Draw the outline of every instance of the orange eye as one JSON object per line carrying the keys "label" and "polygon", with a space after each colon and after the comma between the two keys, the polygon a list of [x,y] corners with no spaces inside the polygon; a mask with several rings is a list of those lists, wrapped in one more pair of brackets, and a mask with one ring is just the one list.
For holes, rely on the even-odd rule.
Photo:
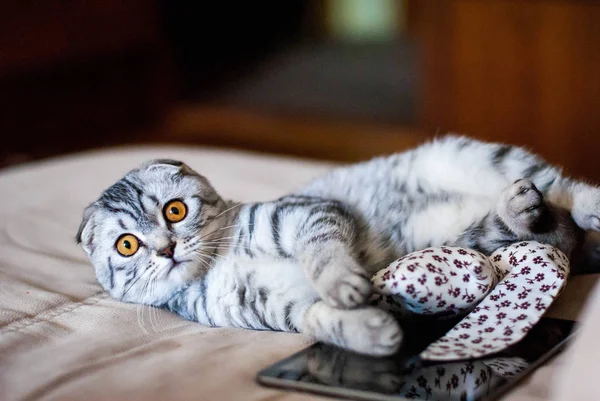
{"label": "orange eye", "polygon": [[116,245],[117,251],[123,256],[127,257],[131,256],[135,254],[139,248],[139,241],[137,237],[131,234],[124,234],[117,240]]}
{"label": "orange eye", "polygon": [[187,213],[187,208],[185,204],[181,201],[177,200],[171,200],[165,207],[163,212],[165,217],[167,221],[174,223],[182,221],[185,217]]}

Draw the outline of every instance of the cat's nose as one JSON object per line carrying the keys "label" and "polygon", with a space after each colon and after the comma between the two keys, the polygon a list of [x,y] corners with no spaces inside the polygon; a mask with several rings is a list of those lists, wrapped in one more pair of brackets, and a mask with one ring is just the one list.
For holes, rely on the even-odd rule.
{"label": "cat's nose", "polygon": [[176,244],[175,242],[171,242],[164,248],[158,251],[157,254],[160,256],[168,258],[173,258]]}

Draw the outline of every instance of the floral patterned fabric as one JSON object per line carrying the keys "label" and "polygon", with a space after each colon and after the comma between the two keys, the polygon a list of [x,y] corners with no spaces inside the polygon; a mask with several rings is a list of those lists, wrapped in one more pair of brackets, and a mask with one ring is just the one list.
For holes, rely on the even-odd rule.
{"label": "floral patterned fabric", "polygon": [[569,260],[561,251],[551,246],[531,241],[526,241],[499,249],[489,258],[475,251],[452,247],[432,248],[410,254],[393,263],[373,276],[374,289],[378,293],[372,301],[384,308],[403,315],[417,314],[434,315],[443,317],[470,312],[444,336],[425,349],[420,356],[427,360],[447,361],[481,357],[496,353],[521,340],[539,320],[564,287],[569,273]]}
{"label": "floral patterned fabric", "polygon": [[375,290],[379,295],[375,296],[374,303],[399,315],[432,315],[445,317],[463,314],[473,309],[476,304],[484,298],[495,285],[502,274],[485,255],[475,251],[456,247],[440,247],[414,252],[394,262],[374,275],[372,279]]}

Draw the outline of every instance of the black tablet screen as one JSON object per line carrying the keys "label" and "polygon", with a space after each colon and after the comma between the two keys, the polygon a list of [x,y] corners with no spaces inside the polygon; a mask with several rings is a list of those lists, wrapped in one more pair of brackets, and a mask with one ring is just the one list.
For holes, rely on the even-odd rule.
{"label": "black tablet screen", "polygon": [[501,353],[483,359],[438,363],[423,362],[416,355],[430,343],[445,333],[456,322],[415,322],[405,329],[405,344],[397,355],[387,358],[374,358],[355,354],[320,342],[260,372],[258,379],[263,384],[350,398],[392,400],[396,399],[439,400],[480,400],[495,396],[510,386],[559,346],[563,344],[572,331],[574,325],[573,321],[543,318],[528,334],[523,340]]}

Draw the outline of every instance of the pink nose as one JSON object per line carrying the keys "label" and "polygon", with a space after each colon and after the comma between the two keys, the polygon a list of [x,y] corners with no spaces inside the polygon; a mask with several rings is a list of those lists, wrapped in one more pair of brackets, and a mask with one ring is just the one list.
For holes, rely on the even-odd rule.
{"label": "pink nose", "polygon": [[177,243],[173,242],[169,244],[166,247],[158,251],[158,255],[164,257],[169,258],[173,258],[176,244]]}

